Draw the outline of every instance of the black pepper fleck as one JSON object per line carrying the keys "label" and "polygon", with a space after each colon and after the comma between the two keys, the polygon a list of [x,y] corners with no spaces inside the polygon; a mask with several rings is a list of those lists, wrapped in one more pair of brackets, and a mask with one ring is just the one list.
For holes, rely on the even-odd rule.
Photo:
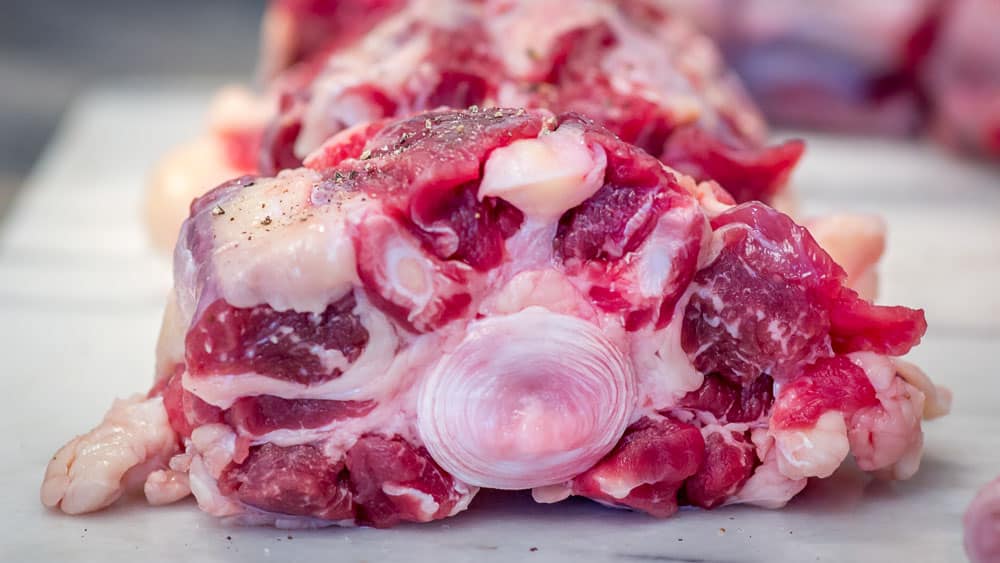
{"label": "black pepper fleck", "polygon": [[528,550],[531,552],[537,552],[538,550],[538,548],[536,547],[532,547]]}
{"label": "black pepper fleck", "polygon": [[217,205],[212,208],[211,213],[214,216],[220,216],[225,214],[225,210],[219,206]]}
{"label": "black pepper fleck", "polygon": [[266,216],[260,221],[261,225],[266,226],[271,224],[272,220],[270,216]]}

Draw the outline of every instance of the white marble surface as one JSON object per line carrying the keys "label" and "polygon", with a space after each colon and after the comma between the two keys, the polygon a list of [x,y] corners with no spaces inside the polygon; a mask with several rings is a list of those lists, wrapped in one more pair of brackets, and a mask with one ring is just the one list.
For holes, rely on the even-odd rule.
{"label": "white marble surface", "polygon": [[148,248],[137,215],[145,171],[164,148],[196,131],[207,92],[107,90],[88,95],[75,106],[0,233],[0,350],[6,367],[0,399],[0,431],[5,438],[0,475],[0,561],[170,561],[538,561],[770,561],[962,561],[960,517],[976,489],[1000,471],[1000,378],[995,357],[1000,350],[1000,170],[956,161],[927,147],[852,139],[815,138],[796,179],[808,212],[850,209],[885,213],[893,233],[883,271],[885,301],[926,307],[932,330],[911,357],[956,392],[954,415],[926,425],[926,455],[920,474],[906,483],[872,482],[850,467],[810,487],[783,511],[738,507],[706,512],[690,509],[664,521],[579,501],[537,506],[525,495],[483,494],[466,513],[446,521],[379,531],[363,529],[281,533],[273,529],[227,527],[200,513],[191,501],[154,509],[134,498],[93,516],[69,517],[45,510],[38,500],[38,487],[47,459],[65,440],[95,424],[114,396],[145,390],[150,380],[160,303],[169,285],[168,265]]}

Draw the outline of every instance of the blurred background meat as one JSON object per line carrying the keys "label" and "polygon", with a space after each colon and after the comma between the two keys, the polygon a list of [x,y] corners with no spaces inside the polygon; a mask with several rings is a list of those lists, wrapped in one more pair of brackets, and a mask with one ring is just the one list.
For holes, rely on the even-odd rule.
{"label": "blurred background meat", "polygon": [[729,62],[768,117],[778,124],[843,132],[903,136],[929,131],[955,150],[992,157],[1000,157],[1000,35],[995,30],[1000,17],[1000,3],[990,0],[837,0],[825,2],[803,2],[795,0],[661,0],[664,4],[690,17],[718,41]]}

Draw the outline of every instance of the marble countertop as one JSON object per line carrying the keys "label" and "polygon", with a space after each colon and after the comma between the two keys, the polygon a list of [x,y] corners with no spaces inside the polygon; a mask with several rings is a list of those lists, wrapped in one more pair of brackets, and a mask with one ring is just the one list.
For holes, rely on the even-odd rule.
{"label": "marble countertop", "polygon": [[910,357],[956,393],[952,416],[926,424],[926,449],[922,470],[910,482],[873,482],[851,466],[810,487],[782,511],[735,506],[711,511],[685,510],[667,521],[605,508],[583,500],[537,506],[524,494],[482,494],[468,512],[444,521],[385,530],[351,529],[285,532],[264,528],[230,528],[199,512],[192,501],[155,509],[134,498],[90,516],[69,517],[43,509],[37,491],[48,457],[71,436],[95,425],[113,398],[148,388],[162,300],[170,285],[168,262],[150,249],[142,231],[139,210],[146,171],[166,147],[196,133],[209,93],[110,89],[87,94],[74,105],[0,231],[0,344],[6,370],[0,402],[0,428],[6,441],[0,471],[0,560],[5,561],[341,561],[572,561],[576,563],[595,561],[962,561],[960,518],[976,489],[1000,473],[1000,379],[995,360],[1000,345],[1000,169],[960,162],[928,146],[862,139],[810,137],[810,150],[795,179],[806,213],[847,210],[883,213],[892,237],[883,267],[882,302],[924,307],[932,329]]}

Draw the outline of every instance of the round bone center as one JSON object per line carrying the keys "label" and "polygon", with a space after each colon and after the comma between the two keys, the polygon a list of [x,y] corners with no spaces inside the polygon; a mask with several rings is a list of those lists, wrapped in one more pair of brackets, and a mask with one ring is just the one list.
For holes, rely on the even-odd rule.
{"label": "round bone center", "polygon": [[631,368],[617,347],[595,325],[577,318],[534,307],[512,314],[473,322],[461,344],[441,359],[424,382],[418,403],[418,424],[421,435],[434,460],[457,477],[473,485],[503,489],[531,488],[563,482],[589,468],[611,449],[624,432],[635,403],[635,383]]}

